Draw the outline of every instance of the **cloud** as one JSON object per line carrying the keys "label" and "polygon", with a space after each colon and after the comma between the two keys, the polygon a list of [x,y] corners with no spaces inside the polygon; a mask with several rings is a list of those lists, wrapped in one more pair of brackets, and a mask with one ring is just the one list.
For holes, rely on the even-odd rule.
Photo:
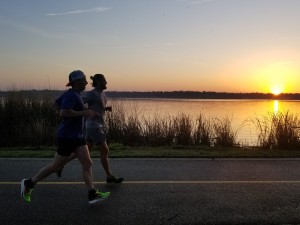
{"label": "cloud", "polygon": [[217,0],[176,0],[179,2],[185,2],[186,4],[190,6],[193,5],[200,5],[216,1]]}
{"label": "cloud", "polygon": [[98,7],[89,9],[82,10],[78,10],[66,12],[60,13],[52,13],[44,14],[47,16],[60,16],[74,14],[81,14],[85,13],[98,12],[102,12],[110,10],[112,8],[101,7]]}
{"label": "cloud", "polygon": [[180,2],[185,2],[191,5],[202,4],[214,1],[216,0],[177,0]]}
{"label": "cloud", "polygon": [[190,2],[191,6],[193,4],[201,4],[209,2],[212,2],[214,0],[200,0],[198,1],[192,1]]}

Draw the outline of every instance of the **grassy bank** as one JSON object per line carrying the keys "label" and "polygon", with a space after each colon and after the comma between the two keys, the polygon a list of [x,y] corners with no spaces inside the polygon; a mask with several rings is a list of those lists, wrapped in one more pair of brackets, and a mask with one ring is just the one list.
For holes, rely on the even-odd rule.
{"label": "grassy bank", "polygon": [[[279,149],[265,150],[257,148],[216,148],[203,146],[199,147],[186,147],[182,146],[166,147],[126,147],[122,145],[118,144],[114,144],[110,146],[110,158],[155,158],[153,157],[165,158],[169,157],[170,158],[300,158],[300,150],[281,150]],[[11,158],[52,158],[55,152],[55,148],[46,147],[37,149],[29,148],[0,148],[0,157]],[[94,158],[99,158],[99,153],[95,148],[91,152],[91,156]]]}

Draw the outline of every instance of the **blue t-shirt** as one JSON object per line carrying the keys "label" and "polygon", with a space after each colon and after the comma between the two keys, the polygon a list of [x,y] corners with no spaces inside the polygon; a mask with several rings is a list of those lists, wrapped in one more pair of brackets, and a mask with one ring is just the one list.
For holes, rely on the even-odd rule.
{"label": "blue t-shirt", "polygon": [[[74,139],[80,139],[84,138],[83,132],[84,122],[84,117],[82,116],[78,116],[76,117],[64,117],[62,121],[59,125],[57,131],[57,138]],[[71,109],[75,111],[82,111],[84,107],[84,104],[79,92],[72,89],[70,89],[67,91],[55,101],[58,105],[61,110],[66,109]]]}

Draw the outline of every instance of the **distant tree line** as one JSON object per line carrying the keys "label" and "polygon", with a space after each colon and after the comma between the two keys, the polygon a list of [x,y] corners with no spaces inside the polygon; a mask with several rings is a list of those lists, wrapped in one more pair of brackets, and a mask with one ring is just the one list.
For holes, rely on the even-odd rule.
{"label": "distant tree line", "polygon": [[189,99],[267,99],[290,100],[300,100],[300,94],[296,93],[286,93],[278,95],[274,95],[270,93],[240,93],[218,92],[210,92],[202,91],[204,92],[190,91],[161,91],[139,92],[131,92],[127,91],[127,92],[108,91],[106,93],[108,97],[113,98],[166,98]]}
{"label": "distant tree line", "polygon": [[[156,98],[193,99],[266,99],[289,100],[300,100],[300,93],[283,93],[279,95],[274,95],[270,93],[260,93],[256,92],[252,93],[241,93],[219,92],[213,92],[201,91],[203,92],[195,91],[151,91],[145,92],[139,91],[141,92],[135,91],[106,91],[107,97],[112,98]],[[21,93],[24,96],[30,97],[39,96],[50,96],[54,98],[65,92],[60,90],[22,90],[17,92]],[[8,93],[0,90],[0,97],[5,97]]]}

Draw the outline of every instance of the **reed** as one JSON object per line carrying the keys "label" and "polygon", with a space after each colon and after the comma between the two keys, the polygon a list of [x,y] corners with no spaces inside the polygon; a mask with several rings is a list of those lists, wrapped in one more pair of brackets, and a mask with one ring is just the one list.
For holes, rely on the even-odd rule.
{"label": "reed", "polygon": [[56,126],[58,122],[58,116],[57,116],[50,100],[46,98],[41,99],[37,96],[25,97],[23,92],[19,91],[9,91],[6,97],[1,103],[0,138],[1,147],[6,146],[18,146],[54,145],[54,134],[55,130],[54,126]]}
{"label": "reed", "polygon": [[[131,146],[143,146],[183,145],[187,146],[196,145],[203,145],[210,146],[213,137],[219,140],[216,144],[222,147],[229,147],[234,145],[236,136],[231,129],[230,121],[223,121],[219,120],[220,125],[215,125],[215,130],[212,121],[206,118],[201,113],[195,122],[194,117],[182,113],[175,116],[154,114],[154,115],[147,117],[141,115],[143,111],[134,106],[126,106],[119,102],[114,107],[113,112],[107,116],[107,128],[109,135],[111,141],[125,144]],[[131,109],[128,112],[127,109]]]}
{"label": "reed", "polygon": [[232,146],[236,145],[236,140],[237,132],[233,130],[232,125],[232,119],[228,118],[230,117],[226,117],[222,119],[215,118],[214,122],[212,126],[213,127],[213,131],[215,142],[214,144],[217,146],[226,147],[234,147]]}
{"label": "reed", "polygon": [[193,136],[193,141],[194,145],[203,145],[210,146],[212,141],[213,135],[213,130],[211,120],[204,117],[204,115],[200,113],[198,117],[196,119],[196,123],[194,127]]}
{"label": "reed", "polygon": [[270,113],[266,116],[262,116],[252,119],[252,121],[256,127],[259,132],[258,139],[258,145],[265,149],[299,149],[300,145],[299,134],[300,136],[300,122],[297,115],[293,114],[288,111],[284,113],[280,112],[276,113]]}
{"label": "reed", "polygon": [[174,130],[175,135],[176,143],[180,145],[192,145],[192,134],[193,126],[192,117],[183,113],[176,116],[173,118]]}
{"label": "reed", "polygon": [[126,117],[124,106],[125,105],[121,103],[123,102],[117,102],[115,101],[113,105],[113,109],[112,112],[107,114],[105,119],[106,121],[106,128],[108,136],[107,135],[108,142],[117,142],[124,139],[124,129]]}
{"label": "reed", "polygon": [[150,146],[155,146],[172,145],[175,136],[173,121],[170,117],[171,116],[166,116],[164,117],[158,114],[154,114],[153,118],[147,118],[143,117],[143,125],[144,129],[143,131],[143,135],[145,138],[145,145]]}

